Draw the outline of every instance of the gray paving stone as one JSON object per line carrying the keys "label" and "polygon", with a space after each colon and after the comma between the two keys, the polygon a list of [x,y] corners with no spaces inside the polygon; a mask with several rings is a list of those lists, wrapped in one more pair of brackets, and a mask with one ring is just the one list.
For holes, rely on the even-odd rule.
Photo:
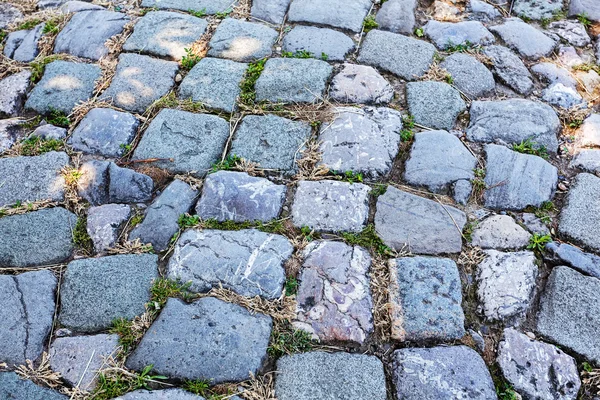
{"label": "gray paving stone", "polygon": [[210,48],[208,52],[208,56],[226,58],[243,62],[248,62],[271,56],[272,52],[272,47],[278,37],[277,31],[265,25],[258,23],[244,21],[232,18],[228,18],[219,24],[209,43]]}
{"label": "gray paving stone", "polygon": [[215,173],[208,175],[204,182],[201,196],[195,208],[197,214],[203,219],[215,219],[219,221],[234,221],[238,222],[249,221],[259,221],[268,222],[278,217],[282,208],[286,192],[286,185],[277,185],[264,178],[253,177],[243,172],[220,171]]}
{"label": "gray paving stone", "polygon": [[62,140],[66,138],[67,132],[66,128],[59,127],[49,124],[42,124],[32,132],[30,136],[34,136],[39,137],[46,140],[51,139]]}
{"label": "gray paving stone", "polygon": [[217,110],[221,110],[230,113],[237,110],[237,106],[236,101],[241,92],[240,85],[243,80],[248,65],[244,63],[240,63],[224,59],[208,58],[203,58],[186,76],[183,80],[179,88],[179,99],[191,99],[195,102],[200,102],[205,106]]}
{"label": "gray paving stone", "polygon": [[147,209],[143,222],[139,225],[130,233],[129,238],[131,240],[139,238],[142,243],[151,243],[155,251],[163,251],[167,249],[174,234],[176,234],[179,230],[178,220],[181,215],[189,212],[197,198],[199,192],[184,182],[176,179],[168,186],[164,190]]}
{"label": "gray paving stone", "polygon": [[402,116],[398,111],[388,108],[379,108],[369,107],[362,109],[347,107],[340,107],[335,110],[335,118],[331,123],[323,126],[319,137],[322,159],[320,163],[331,170],[343,172],[351,171],[375,178],[383,176],[388,173],[398,152],[402,127]]}
{"label": "gray paving stone", "polygon": [[256,95],[256,101],[263,101],[293,103],[308,103],[315,102],[323,98],[325,91],[327,81],[333,70],[331,66],[324,61],[312,59],[276,58],[267,60],[264,69],[255,85]]}
{"label": "gray paving stone", "polygon": [[[272,324],[271,318],[260,313],[252,314],[243,307],[207,296],[188,305],[177,299],[169,299],[166,305],[157,319],[146,333],[139,345],[128,358],[126,364],[129,369],[140,370],[153,363],[153,370],[159,374],[182,379],[208,379],[213,385],[224,382],[247,380],[251,374],[256,374],[265,360]],[[189,352],[192,347],[195,351]]]}
{"label": "gray paving stone", "polygon": [[551,18],[562,9],[563,3],[561,0],[516,0],[513,7],[514,13],[515,15],[537,20],[541,20],[545,18]]}
{"label": "gray paving stone", "polygon": [[162,109],[146,130],[133,155],[134,160],[157,158],[161,159],[150,164],[167,170],[173,173],[191,173],[197,176],[203,176],[211,167],[214,163],[219,161],[230,132],[229,123],[223,119],[213,115],[192,113],[173,109]]}
{"label": "gray paving stone", "polygon": [[585,106],[587,103],[577,91],[577,90],[571,87],[568,87],[560,83],[554,83],[542,92],[542,100],[552,105],[566,109],[569,109],[581,105]]}
{"label": "gray paving stone", "polygon": [[533,65],[530,70],[539,78],[551,84],[556,83],[560,83],[567,87],[571,87],[576,89],[578,84],[576,80],[567,69],[560,67],[553,63],[547,62],[544,62]]}
{"label": "gray paving stone", "polygon": [[550,231],[545,223],[533,213],[522,213],[522,223],[526,226],[529,231],[533,233],[537,233],[543,235],[549,235]]}
{"label": "gray paving stone", "polygon": [[376,16],[376,21],[381,29],[397,33],[408,34],[412,34],[415,26],[415,11],[417,3],[416,0],[390,0],[383,3]]}
{"label": "gray paving stone", "polygon": [[507,45],[507,46],[516,50],[524,57],[531,59],[536,60],[549,55],[554,49],[556,45],[556,41],[552,38],[546,35],[541,31],[517,18],[509,18],[504,20],[503,24],[490,27],[490,30],[498,34]]}
{"label": "gray paving stone", "polygon": [[62,4],[58,9],[64,14],[75,13],[83,11],[98,10],[104,10],[104,7],[84,1],[70,0],[72,1],[67,1]]}
{"label": "gray paving stone", "polygon": [[112,100],[113,104],[128,111],[143,113],[152,103],[168,93],[175,83],[175,76],[178,70],[178,63],[171,61],[165,61],[138,54],[124,54],[119,55],[119,60],[115,74],[108,89],[102,94],[101,99]]}
{"label": "gray paving stone", "polygon": [[557,48],[558,62],[566,67],[571,68],[585,64],[587,62],[592,62],[589,53],[588,55],[582,54],[580,55],[574,47],[560,44]]}
{"label": "gray paving stone", "polygon": [[[36,361],[42,354],[47,337],[52,327],[55,304],[55,292],[57,285],[57,279],[51,271],[43,270],[13,275],[0,275],[0,298],[2,305],[0,316],[4,322],[0,328],[0,362],[5,363],[11,368],[23,364],[28,360]],[[7,397],[11,399],[20,399],[23,397]],[[2,393],[2,386],[0,382],[0,396]]]}
{"label": "gray paving stone", "polygon": [[214,14],[226,11],[237,5],[238,0],[142,0],[142,7],[164,9],[171,9],[189,12],[190,10],[195,11],[202,11],[208,14]]}
{"label": "gray paving stone", "polygon": [[101,206],[91,207],[88,209],[86,230],[93,242],[95,251],[100,254],[110,248],[114,247],[117,242],[120,230],[131,215],[131,210],[130,206],[121,204],[107,204]]}
{"label": "gray paving stone", "polygon": [[[195,395],[182,389],[176,388],[171,389],[157,390],[150,391],[143,389],[127,393],[120,397],[115,398],[114,400],[205,400],[203,397]],[[236,400],[234,396],[231,400]]]}
{"label": "gray paving stone", "polygon": [[596,173],[600,172],[600,150],[592,149],[581,149],[574,157],[568,167],[574,168],[578,168],[591,173]]}
{"label": "gray paving stone", "polygon": [[329,94],[332,99],[337,101],[346,103],[377,104],[388,103],[394,96],[394,91],[389,82],[372,67],[353,64],[344,63],[340,72],[333,77]]}
{"label": "gray paving stone", "polygon": [[424,75],[432,63],[434,55],[436,51],[434,46],[424,41],[393,33],[377,30],[372,30],[366,36],[361,46],[361,50],[358,58],[358,62],[376,67],[394,74],[407,80],[413,80]]}
{"label": "gray paving stone", "polygon": [[190,15],[175,12],[157,11],[153,11],[148,13],[137,22],[132,33],[123,46],[123,51],[137,52],[162,57],[166,57],[177,61],[182,59],[186,54],[185,49],[191,47],[204,33],[208,25],[207,21]]}
{"label": "gray paving stone", "polygon": [[321,341],[350,341],[362,344],[373,331],[372,300],[370,292],[368,275],[371,263],[371,258],[367,250],[357,246],[353,247],[341,242],[317,241],[309,244],[303,251],[304,262],[300,273],[297,297],[297,309],[295,326],[308,332]]}
{"label": "gray paving stone", "polygon": [[136,135],[139,122],[132,114],[118,111],[108,108],[95,108],[90,110],[79,124],[74,130],[68,142],[75,150],[90,154],[98,155],[111,158],[117,158],[123,156],[126,151],[126,146],[129,145]]}
{"label": "gray paving stone", "polygon": [[251,115],[244,117],[235,134],[229,155],[235,155],[256,163],[262,168],[278,170],[284,174],[291,175],[297,170],[296,160],[301,156],[300,151],[311,134],[311,128],[306,122],[294,121],[268,114],[263,116]]}
{"label": "gray paving stone", "polygon": [[302,22],[306,23],[331,26],[348,30],[355,32],[361,32],[363,21],[369,11],[372,3],[368,0],[293,0],[289,8],[288,17],[288,22]]}
{"label": "gray paving stone", "polygon": [[600,256],[590,253],[586,253],[574,246],[564,243],[549,242],[545,247],[546,252],[545,258],[551,260],[560,265],[566,265],[584,274],[600,279]]}
{"label": "gray paving stone", "polygon": [[0,397],[5,399],[34,400],[67,400],[67,397],[53,390],[39,386],[28,380],[23,380],[15,372],[2,372],[0,375]]}
{"label": "gray paving stone", "polygon": [[4,50],[4,55],[17,61],[25,63],[33,61],[39,55],[39,41],[43,34],[44,25],[46,24],[42,23],[29,30],[23,30],[14,32],[8,35],[7,40],[7,44]]}
{"label": "gray paving stone", "polygon": [[290,32],[286,34],[283,40],[283,51],[288,52],[295,53],[303,51],[311,53],[316,58],[320,58],[331,61],[337,61],[344,60],[345,56],[355,47],[354,43],[352,39],[341,32],[331,29],[306,26],[296,26]]}
{"label": "gray paving stone", "polygon": [[495,38],[485,27],[481,22],[477,21],[449,22],[442,22],[431,20],[423,27],[425,35],[431,39],[438,49],[443,50],[453,46],[469,43],[473,45],[488,45],[495,42]]}
{"label": "gray paving stone", "polygon": [[469,3],[469,8],[472,14],[479,20],[486,22],[499,18],[502,14],[491,4],[484,1],[478,0],[471,0]]}
{"label": "gray paving stone", "polygon": [[22,12],[16,7],[10,3],[0,3],[0,29],[5,29],[11,24],[23,18]]}
{"label": "gray paving stone", "polygon": [[409,82],[406,86],[406,97],[410,113],[414,118],[415,122],[428,127],[436,129],[444,129],[451,130],[454,126],[458,115],[466,109],[466,104],[458,91],[448,84],[443,82],[429,81],[423,81],[421,82]]}
{"label": "gray paving stone", "polygon": [[[16,142],[20,140],[24,137],[26,133],[23,124],[24,120],[19,118],[12,118],[8,119],[0,119],[0,154],[7,150],[11,148]],[[0,185],[0,206],[2,206],[1,202],[2,196],[2,188]],[[2,162],[0,160],[0,171],[2,167]]]}
{"label": "gray paving stone", "polygon": [[570,16],[577,16],[584,13],[587,14],[587,18],[593,21],[600,22],[600,5],[594,0],[572,0],[569,5],[568,14]]}
{"label": "gray paving stone", "polygon": [[452,78],[453,85],[467,95],[473,98],[477,98],[492,94],[495,88],[495,83],[493,75],[486,66],[473,57],[469,55],[461,53],[454,53],[445,59],[440,65],[440,67],[446,69]]}
{"label": "gray paving stone", "polygon": [[449,259],[416,256],[399,258],[390,260],[390,309],[392,329],[391,335],[393,339],[401,341],[448,340],[460,339],[465,335],[464,322],[464,314],[461,307],[462,297],[459,273],[455,262]]}
{"label": "gray paving stone", "polygon": [[580,147],[600,147],[600,114],[593,113],[586,118],[577,133],[577,141]]}
{"label": "gray paving stone", "polygon": [[488,46],[483,50],[483,54],[491,59],[493,67],[493,71],[502,82],[518,93],[525,95],[530,94],[533,89],[533,82],[532,77],[528,69],[517,55],[507,48],[502,46]]}
{"label": "gray paving stone", "polygon": [[597,200],[600,195],[600,178],[588,173],[580,173],[575,179],[568,193],[566,206],[564,206],[561,212],[559,226],[558,227],[560,234],[586,246],[596,252],[600,251],[600,205]]}
{"label": "gray paving stone", "polygon": [[600,279],[585,276],[568,267],[558,266],[553,269],[540,300],[540,309],[537,316],[537,331],[544,337],[564,348],[571,350],[594,363],[600,362],[600,337],[597,333],[600,320],[600,303],[597,294],[600,290]]}
{"label": "gray paving stone", "polygon": [[375,223],[376,231],[385,244],[398,251],[408,249],[415,254],[435,254],[460,253],[462,245],[462,230],[466,222],[466,215],[461,211],[451,206],[443,206],[437,202],[414,195],[389,186],[385,194],[378,197],[375,216]]}
{"label": "gray paving stone", "polygon": [[364,399],[377,400],[386,400],[385,377],[383,365],[377,357],[369,355],[344,353],[340,352],[328,353],[317,351],[307,353],[284,356],[277,361],[277,369],[280,373],[276,376],[275,389],[275,394],[279,400],[324,399],[342,398],[346,400],[360,400]]}
{"label": "gray paving stone", "polygon": [[585,27],[582,23],[569,20],[561,20],[552,22],[547,26],[547,30],[557,35],[562,39],[566,41],[570,44],[576,47],[583,47],[591,44],[591,39],[587,32]]}
{"label": "gray paving stone", "polygon": [[251,16],[257,19],[279,25],[283,23],[286,14],[291,0],[254,0],[252,3],[251,12]]}
{"label": "gray paving stone", "polygon": [[323,180],[321,181],[299,181],[292,206],[291,213],[293,224],[298,227],[306,226],[317,231],[359,232],[366,226],[369,210],[368,204],[370,187],[359,183],[352,184],[338,181]]}
{"label": "gray paving stone", "polygon": [[95,61],[108,55],[109,50],[106,45],[106,41],[115,35],[120,34],[125,26],[131,19],[125,14],[111,11],[99,10],[93,10],[89,11],[82,11],[74,14],[55,39],[54,54],[67,53],[77,57],[87,58]]}
{"label": "gray paving stone", "polygon": [[6,38],[4,45],[3,52],[4,56],[11,58],[13,57],[15,52],[19,47],[27,35],[31,31],[27,30],[20,30],[14,31],[9,33]]}
{"label": "gray paving stone", "polygon": [[496,399],[497,397],[493,381],[483,360],[475,350],[465,346],[455,346],[429,348],[407,348],[394,351],[393,378],[398,398],[409,400],[434,399]]}
{"label": "gray paving stone", "polygon": [[472,185],[470,181],[464,180],[457,180],[452,185],[452,192],[454,200],[459,204],[466,205],[471,195],[472,189]]}
{"label": "gray paving stone", "polygon": [[47,114],[54,110],[69,114],[78,103],[86,101],[92,96],[94,89],[95,81],[101,77],[101,69],[96,65],[79,63],[57,60],[46,65],[44,73],[41,80],[30,93],[24,108],[33,110],[41,114]]}
{"label": "gray paving stone", "polygon": [[487,218],[476,226],[472,234],[472,245],[485,249],[512,250],[524,249],[529,243],[531,235],[524,229],[514,221],[514,219],[507,215],[494,215]]}
{"label": "gray paving stone", "polygon": [[10,75],[0,81],[0,118],[16,117],[21,111],[26,98],[26,92],[30,85],[30,80],[31,72],[27,70],[23,70],[21,72]]}

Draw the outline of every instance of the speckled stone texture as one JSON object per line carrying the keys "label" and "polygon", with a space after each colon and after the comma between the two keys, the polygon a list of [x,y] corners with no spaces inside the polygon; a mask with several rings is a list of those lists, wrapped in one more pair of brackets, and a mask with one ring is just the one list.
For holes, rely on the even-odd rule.
{"label": "speckled stone texture", "polygon": [[353,64],[345,63],[339,73],[333,77],[329,96],[335,100],[346,103],[377,104],[386,103],[392,100],[394,96],[394,91],[389,82],[372,67]]}
{"label": "speckled stone texture", "polygon": [[509,250],[511,249],[516,250],[525,248],[529,243],[531,235],[524,229],[516,223],[514,219],[507,215],[494,215],[486,219],[477,225],[472,234],[472,245],[486,249]]}
{"label": "speckled stone texture", "polygon": [[560,215],[559,228],[560,234],[572,239],[597,252],[600,251],[600,205],[597,200],[600,195],[600,178],[590,174],[584,173],[577,175],[567,196],[567,202]]}

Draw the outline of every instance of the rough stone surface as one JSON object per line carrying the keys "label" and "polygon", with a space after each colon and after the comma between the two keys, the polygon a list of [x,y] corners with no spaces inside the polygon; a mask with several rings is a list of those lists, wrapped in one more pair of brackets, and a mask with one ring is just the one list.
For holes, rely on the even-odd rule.
{"label": "rough stone surface", "polygon": [[[115,398],[114,400],[205,400],[203,397],[195,395],[182,389],[176,388],[171,389],[159,390],[148,391],[150,390],[139,390],[127,393],[120,397]],[[230,399],[236,400],[237,395]]]}
{"label": "rough stone surface", "polygon": [[560,21],[551,22],[547,27],[548,31],[558,35],[562,39],[566,41],[570,44],[577,47],[583,47],[588,45],[591,43],[591,39],[588,34],[585,27],[582,23],[568,20],[562,20]]}
{"label": "rough stone surface", "polygon": [[0,29],[5,29],[14,22],[23,18],[22,12],[16,7],[9,3],[2,3],[0,6]]}
{"label": "rough stone surface", "polygon": [[513,250],[521,249],[527,246],[531,235],[514,221],[509,215],[495,215],[486,219],[478,225],[472,234],[472,245],[486,249]]}
{"label": "rough stone surface", "polygon": [[88,208],[87,221],[87,231],[94,244],[94,248],[97,253],[101,253],[115,246],[118,238],[120,229],[129,218],[131,214],[131,210],[130,206],[121,204],[108,204],[100,206]]}
{"label": "rough stone surface", "polygon": [[415,11],[417,3],[416,0],[389,0],[382,4],[376,16],[376,21],[381,29],[397,33],[408,34],[412,34],[415,26]]}
{"label": "rough stone surface", "polygon": [[373,67],[345,63],[339,73],[333,77],[329,94],[331,98],[340,102],[348,103],[375,104],[387,103],[392,100],[394,93],[393,88],[387,80],[383,77]]}
{"label": "rough stone surface", "polygon": [[595,277],[600,279],[600,256],[590,253],[586,253],[574,246],[564,243],[557,244],[556,242],[551,242],[546,245],[545,249],[549,254],[551,259],[560,265],[565,265],[577,270],[581,273]]}
{"label": "rough stone surface", "polygon": [[484,1],[478,0],[470,0],[469,5],[470,10],[472,14],[474,14],[475,18],[484,22],[488,22],[497,18],[502,15],[493,5]]}
{"label": "rough stone surface", "polygon": [[158,278],[158,256],[148,254],[131,254],[89,259],[82,259],[74,261],[68,264],[61,288],[61,308],[59,318],[62,325],[76,331],[89,332],[107,329],[116,318],[132,319],[146,310],[144,306],[150,299],[150,289],[152,281]]}
{"label": "rough stone surface", "polygon": [[587,15],[587,18],[593,21],[600,22],[600,5],[594,0],[572,0],[569,5],[569,9],[568,12],[569,16],[577,16],[584,13]]}
{"label": "rough stone surface", "polygon": [[251,15],[259,20],[269,22],[277,25],[281,25],[287,12],[291,0],[253,0],[251,10]]}
{"label": "rough stone surface", "polygon": [[582,147],[588,146],[595,147],[600,147],[600,114],[593,113],[588,117],[586,118],[577,133],[577,138],[578,144]]}
{"label": "rough stone surface", "polygon": [[315,24],[331,26],[357,32],[361,31],[363,21],[369,11],[371,4],[371,0],[293,0],[290,5],[288,15],[288,22],[305,22]]}
{"label": "rough stone surface", "polygon": [[423,28],[425,35],[431,39],[438,49],[444,50],[453,46],[469,43],[475,45],[488,45],[495,42],[495,38],[484,26],[481,22],[475,21],[451,22],[439,22],[431,19]]}
{"label": "rough stone surface", "polygon": [[470,181],[464,180],[458,180],[453,183],[452,187],[453,197],[456,202],[462,205],[466,205],[471,195],[472,189],[472,185]]}
{"label": "rough stone surface", "polygon": [[580,243],[596,252],[600,251],[600,204],[597,200],[600,195],[600,178],[590,174],[584,173],[580,173],[576,178],[567,196],[567,204],[563,208],[560,216],[559,229],[560,234]]}
{"label": "rough stone surface", "polygon": [[507,18],[503,24],[490,27],[491,30],[499,35],[506,44],[520,53],[524,57],[536,60],[548,55],[553,51],[556,44],[555,40],[546,35],[541,31],[517,18]]}
{"label": "rough stone surface", "polygon": [[219,12],[225,12],[238,3],[238,0],[142,0],[142,7],[153,8],[155,7],[161,9],[173,9],[187,12],[191,11],[201,11],[207,14],[215,14]]}
{"label": "rough stone surface", "polygon": [[494,91],[495,85],[493,74],[480,62],[475,58],[469,55],[461,53],[455,53],[446,58],[440,65],[440,67],[446,69],[452,78],[453,84],[455,86],[468,96],[476,98],[488,95]]}
{"label": "rough stone surface", "polygon": [[354,48],[354,43],[351,38],[340,32],[326,28],[322,28],[302,26],[297,26],[284,36],[283,45],[283,51],[294,53],[305,51],[311,53],[314,57],[334,61],[344,60],[347,53]]}
{"label": "rough stone surface", "polygon": [[523,213],[522,215],[523,223],[527,228],[530,232],[539,234],[544,235],[549,235],[550,231],[545,223],[533,213]]}
{"label": "rough stone surface", "polygon": [[573,158],[569,166],[572,168],[579,168],[585,171],[592,173],[596,173],[600,172],[600,150],[590,149],[584,149],[579,151]]}
{"label": "rough stone surface", "polygon": [[578,84],[576,80],[567,69],[560,67],[553,63],[547,62],[544,62],[533,65],[531,68],[532,72],[538,76],[541,79],[550,83],[551,84],[556,83],[560,83],[567,87],[570,87],[576,89]]}
{"label": "rough stone surface", "polygon": [[0,118],[16,117],[22,110],[26,95],[27,90],[30,85],[31,72],[27,70],[22,71],[8,76],[0,81]]}
{"label": "rough stone surface", "polygon": [[[126,364],[129,369],[141,370],[150,364],[154,365],[153,370],[159,374],[182,379],[206,379],[215,384],[227,381],[242,381],[257,373],[265,358],[271,330],[272,322],[270,317],[258,313],[251,315],[245,308],[207,296],[188,305],[177,299],[169,299],[158,318],[146,333],[138,346],[128,358]],[[191,347],[196,351],[190,352]]]}
{"label": "rough stone surface", "polygon": [[0,375],[0,398],[11,400],[68,400],[68,397],[48,388],[39,386],[28,380],[24,380],[15,373],[13,372],[2,372]]}
{"label": "rough stone surface", "polygon": [[15,60],[16,61],[26,63],[33,61],[39,55],[39,41],[42,36],[45,24],[42,23],[29,30],[22,30],[13,32],[8,35],[6,47],[4,49],[4,55]]}
{"label": "rough stone surface", "polygon": [[70,0],[72,1],[67,1],[62,4],[58,9],[64,14],[74,13],[83,11],[98,10],[104,10],[104,7],[84,1]]}
{"label": "rough stone surface", "polygon": [[66,138],[67,132],[66,128],[59,127],[49,124],[42,124],[32,132],[31,136],[39,137],[46,140],[51,139],[62,140]]}
{"label": "rough stone surface", "polygon": [[[19,118],[12,118],[8,119],[0,119],[0,153],[1,153],[9,149],[19,140],[25,135],[23,124],[23,120]],[[1,186],[0,189],[0,200],[1,198],[2,194]],[[2,162],[0,160],[0,169],[1,167]]]}
{"label": "rough stone surface", "polygon": [[560,83],[556,83],[544,90],[542,94],[542,99],[546,102],[552,105],[566,109],[569,109],[582,104],[586,103],[576,89],[569,87],[567,87]]}
{"label": "rough stone surface", "polygon": [[500,80],[512,89],[521,94],[528,95],[533,89],[533,81],[530,72],[519,57],[506,47],[500,46],[490,46],[483,49],[483,54],[491,59],[494,72]]}
{"label": "rough stone surface", "polygon": [[515,15],[522,16],[532,19],[539,20],[546,18],[552,18],[556,12],[561,10],[563,3],[561,0],[516,0],[513,7]]}
{"label": "rough stone surface", "polygon": [[421,82],[409,82],[406,87],[406,97],[410,113],[414,118],[415,122],[428,127],[436,129],[444,129],[451,130],[454,126],[458,115],[466,109],[466,105],[459,92],[447,83],[431,81],[425,81]]}
{"label": "rough stone surface", "polygon": [[437,202],[414,195],[389,186],[385,194],[378,197],[375,218],[375,225],[377,233],[387,245],[396,250],[409,250],[414,254],[433,254],[460,253],[462,245],[462,230],[466,222],[466,215],[461,211],[453,207],[441,205]]}
{"label": "rough stone surface", "polygon": [[401,341],[446,340],[460,339],[465,335],[464,322],[464,315],[461,307],[462,297],[460,276],[455,262],[449,259],[416,256],[399,258],[390,261],[390,311],[392,322],[392,338]]}
{"label": "rough stone surface", "polygon": [[210,42],[210,48],[208,55],[214,57],[228,58],[236,61],[247,62],[257,60],[272,55],[271,49],[278,36],[277,31],[262,24],[258,23],[244,21],[232,18],[228,18],[219,24]]}

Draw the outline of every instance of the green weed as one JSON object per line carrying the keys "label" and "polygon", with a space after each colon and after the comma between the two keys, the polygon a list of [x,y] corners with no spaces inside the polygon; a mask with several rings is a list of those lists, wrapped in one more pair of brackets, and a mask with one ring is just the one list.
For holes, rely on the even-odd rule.
{"label": "green weed", "polygon": [[301,59],[314,58],[316,57],[312,53],[305,50],[298,50],[300,51],[292,52],[285,52],[287,51],[282,52],[282,57],[287,58],[299,58]]}
{"label": "green weed", "polygon": [[588,14],[584,12],[584,13],[579,14],[578,13],[577,18],[582,25],[587,28],[591,27],[593,24],[593,23],[590,19]]}
{"label": "green weed", "polygon": [[20,24],[17,28],[17,30],[30,30],[42,22],[41,20],[37,19],[33,19],[28,21],[27,21]]}
{"label": "green weed", "polygon": [[417,28],[414,30],[414,34],[418,37],[420,38],[424,36],[424,32],[423,28]]}
{"label": "green weed", "polygon": [[196,10],[190,9],[189,8],[188,13],[194,16],[199,18],[203,17],[207,15],[206,10],[205,8],[204,8],[200,10]]}
{"label": "green weed", "polygon": [[523,141],[518,144],[513,144],[511,149],[520,153],[535,155],[543,158],[547,160],[549,156],[545,146],[539,146],[534,142],[528,139]]}
{"label": "green weed", "polygon": [[375,253],[382,255],[392,255],[393,251],[387,246],[377,234],[374,224],[370,224],[359,233],[350,233],[346,232],[342,234],[343,239],[350,245],[355,245],[370,249]]}
{"label": "green weed", "polygon": [[411,115],[404,115],[402,118],[403,124],[403,128],[400,134],[402,142],[409,142],[413,140],[414,136],[414,131],[413,131],[415,126],[414,117]]}
{"label": "green weed", "polygon": [[233,11],[233,9],[228,9],[226,10],[221,12],[217,12],[215,15],[216,18],[220,19],[224,19],[228,17]]}
{"label": "green weed", "polygon": [[363,26],[364,32],[368,32],[379,27],[378,23],[377,23],[374,15],[369,15],[364,19],[363,24]]}
{"label": "green weed", "polygon": [[510,385],[505,382],[502,382],[501,384],[496,387],[496,392],[499,400],[518,400],[521,398],[514,390]]}
{"label": "green weed", "polygon": [[253,105],[255,101],[256,95],[255,88],[255,84],[264,69],[266,59],[262,59],[251,63],[250,62],[247,70],[246,70],[244,79],[240,85],[241,88],[240,101],[245,104],[249,105]]}
{"label": "green weed", "polygon": [[308,332],[294,328],[289,322],[284,322],[282,325],[278,324],[274,326],[272,331],[269,345],[267,351],[270,356],[276,358],[286,355],[297,353],[306,352],[312,350],[316,343]]}
{"label": "green weed", "polygon": [[339,171],[331,171],[333,175],[337,176],[342,177],[343,180],[350,183],[362,183],[363,181],[363,175],[362,173],[358,173],[351,171],[347,171],[343,172]]}
{"label": "green weed", "polygon": [[538,233],[536,233],[531,236],[528,246],[526,248],[540,253],[543,253],[545,249],[545,245],[553,240],[549,234],[546,235],[542,235]]}
{"label": "green weed", "polygon": [[200,222],[200,218],[198,215],[182,214],[181,214],[178,219],[178,224],[180,228],[181,229],[185,229],[194,227],[198,226]]}
{"label": "green weed", "polygon": [[214,164],[211,168],[211,173],[217,172],[223,170],[227,171],[228,170],[232,170],[236,168],[237,164],[241,162],[241,158],[238,156],[234,154],[235,155],[228,155],[224,160]]}
{"label": "green weed", "polygon": [[376,198],[386,193],[387,189],[387,185],[383,184],[377,184],[373,185],[371,192],[370,192],[372,196]]}
{"label": "green weed", "polygon": [[59,23],[57,19],[51,19],[46,22],[42,32],[45,34],[55,34],[59,32]]}
{"label": "green weed", "polygon": [[33,136],[26,139],[21,143],[20,154],[26,156],[33,156],[43,154],[52,151],[60,151],[64,149],[64,142],[60,140],[56,139],[43,139],[38,136]]}
{"label": "green weed", "polygon": [[68,128],[70,124],[70,120],[66,115],[65,113],[59,110],[53,109],[55,108],[50,107],[50,111],[48,117],[47,116],[46,120],[48,123],[56,126]]}
{"label": "green weed", "polygon": [[109,333],[115,334],[119,335],[119,343],[122,347],[124,352],[128,352],[134,346],[137,341],[138,337],[135,333],[133,329],[133,323],[125,318],[117,318],[112,321],[112,325],[109,329]]}
{"label": "green weed", "polygon": [[286,296],[291,296],[296,294],[298,289],[298,284],[299,286],[297,279],[293,277],[289,277],[286,279],[285,286],[285,290]]}
{"label": "green weed", "polygon": [[186,301],[191,300],[192,294],[189,290],[191,282],[184,283],[164,278],[158,278],[153,281],[150,291],[151,297],[150,306],[158,310],[163,308],[169,298],[180,298]]}
{"label": "green weed", "polygon": [[451,42],[448,42],[448,47],[447,45],[446,51],[450,53],[461,52],[474,51],[478,52],[481,51],[481,45],[471,43],[470,41],[464,41],[466,42],[460,44],[456,44],[456,45]]}
{"label": "green weed", "polygon": [[98,383],[91,397],[93,400],[106,400],[115,398],[132,391],[139,389],[150,389],[149,384],[151,381],[164,380],[168,379],[166,376],[150,374],[154,366],[150,365],[144,368],[141,373],[132,376],[121,373],[107,375],[101,372],[98,378]]}
{"label": "green weed", "polygon": [[184,50],[186,54],[182,57],[181,61],[181,65],[183,69],[188,71],[192,69],[197,63],[201,61],[201,57],[193,53],[192,49],[188,48],[185,48]]}

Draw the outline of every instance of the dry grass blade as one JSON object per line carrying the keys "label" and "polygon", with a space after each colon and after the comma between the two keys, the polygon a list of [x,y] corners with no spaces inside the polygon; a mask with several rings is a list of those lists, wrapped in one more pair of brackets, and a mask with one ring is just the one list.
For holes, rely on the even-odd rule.
{"label": "dry grass blade", "polygon": [[26,364],[18,366],[15,371],[18,375],[24,379],[27,379],[39,384],[53,388],[58,387],[62,385],[61,377],[60,373],[51,370],[50,366],[48,353],[44,352],[42,355],[41,361],[38,367],[36,368],[31,360],[26,360]]}
{"label": "dry grass blade", "polygon": [[257,377],[252,374],[249,380],[241,383],[240,385],[244,390],[238,395],[246,400],[276,400],[274,385],[274,378],[275,372],[270,372],[262,376]]}
{"label": "dry grass blade", "polygon": [[251,5],[251,0],[240,0],[236,6],[234,7],[232,13],[229,15],[233,18],[240,19],[249,19],[250,17]]}
{"label": "dry grass blade", "polygon": [[373,320],[375,329],[375,333],[380,340],[387,341],[390,339],[392,323],[391,318],[391,314],[390,293],[389,289],[390,283],[390,272],[387,260],[380,256],[373,257],[370,273],[370,285],[373,302]]}
{"label": "dry grass blade", "polygon": [[197,178],[189,174],[183,175],[179,174],[174,176],[174,179],[177,179],[182,181],[188,184],[191,188],[195,190],[199,190],[202,188],[203,184],[204,183],[202,179]]}
{"label": "dry grass blade", "polygon": [[462,266],[465,272],[470,274],[474,272],[476,268],[487,256],[480,248],[476,247],[467,247],[459,256],[457,263],[460,266]]}
{"label": "dry grass blade", "polygon": [[305,144],[298,152],[300,153],[300,158],[296,157],[296,162],[298,166],[298,173],[292,178],[295,180],[320,180],[325,179],[327,174],[329,173],[329,169],[323,165],[318,164],[322,159],[322,154],[320,150],[320,143],[315,139],[309,139]]}
{"label": "dry grass blade", "polygon": [[445,69],[441,67],[437,63],[433,63],[430,67],[426,73],[419,80],[426,81],[437,81],[444,82],[448,83],[451,79],[451,74]]}
{"label": "dry grass blade", "polygon": [[151,244],[143,244],[139,238],[132,241],[127,241],[122,244],[118,244],[113,248],[105,250],[110,255],[135,254],[140,254],[152,252],[153,248]]}
{"label": "dry grass blade", "polygon": [[59,203],[49,200],[41,200],[24,204],[20,206],[8,208],[9,207],[0,207],[0,217],[4,216],[19,215],[24,214],[28,212],[40,210],[42,209],[55,207],[59,205]]}
{"label": "dry grass blade", "polygon": [[87,204],[78,194],[78,181],[82,175],[78,168],[80,161],[80,157],[72,157],[76,166],[72,167],[71,166],[63,168],[61,173],[65,180],[65,199],[64,203],[65,207],[72,211],[77,215],[81,215],[86,208]]}
{"label": "dry grass blade", "polygon": [[[0,51],[0,80],[7,76],[16,73],[20,72],[25,69],[26,69],[27,65],[13,60],[7,57]],[[1,44],[0,47],[1,49]]]}
{"label": "dry grass blade", "polygon": [[584,385],[590,389],[594,394],[600,395],[600,369],[596,368],[591,370],[584,370],[582,373],[582,381]]}

